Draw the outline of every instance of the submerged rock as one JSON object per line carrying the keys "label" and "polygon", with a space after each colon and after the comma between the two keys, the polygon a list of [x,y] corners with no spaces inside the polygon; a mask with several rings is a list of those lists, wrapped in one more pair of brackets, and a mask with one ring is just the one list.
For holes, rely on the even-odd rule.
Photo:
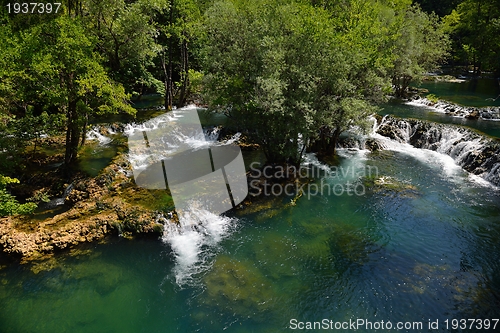
{"label": "submerged rock", "polygon": [[371,189],[375,192],[380,192],[384,194],[395,193],[399,196],[413,198],[419,195],[418,188],[414,185],[406,182],[400,181],[393,177],[383,176],[379,177],[364,177],[363,182],[366,187]]}
{"label": "submerged rock", "polygon": [[227,256],[220,255],[216,260],[211,271],[207,275],[204,279],[206,287],[206,303],[212,306],[224,307],[226,310],[244,317],[260,313],[264,313],[274,308],[277,298],[272,287],[272,282],[259,271],[252,262],[248,262],[238,261]]}

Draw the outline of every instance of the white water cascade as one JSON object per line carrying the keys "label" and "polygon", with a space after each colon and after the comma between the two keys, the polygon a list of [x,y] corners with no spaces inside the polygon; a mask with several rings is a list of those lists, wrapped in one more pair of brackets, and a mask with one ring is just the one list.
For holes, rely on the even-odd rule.
{"label": "white water cascade", "polygon": [[[100,145],[105,145],[111,142],[113,140],[112,139],[104,135],[100,132],[98,127],[93,128],[87,132],[86,136],[86,140],[91,141],[98,141]],[[114,134],[114,133],[111,129],[107,129],[109,134]]]}
{"label": "white water cascade", "polygon": [[451,175],[463,169],[470,173],[470,177],[480,182],[485,180],[495,185],[500,186],[500,147],[494,141],[471,130],[462,127],[439,124],[413,119],[399,119],[391,117],[384,117],[379,126],[376,127],[372,136],[378,140],[385,149],[407,153],[422,159],[430,164],[440,165],[446,174]]}
{"label": "white water cascade", "polygon": [[194,203],[190,210],[179,223],[168,220],[164,221],[164,228],[163,241],[171,246],[176,262],[174,273],[176,283],[181,286],[188,285],[192,282],[195,275],[206,270],[210,267],[210,260],[216,252],[219,243],[236,229],[238,225],[238,219],[216,215],[206,210],[197,207]]}
{"label": "white water cascade", "polygon": [[[229,235],[238,225],[238,219],[215,214],[201,207],[195,202],[190,202],[188,211],[182,211],[182,218],[177,221],[161,216],[157,219],[164,225],[163,241],[171,247],[175,262],[174,275],[176,282],[179,286],[188,285],[192,282],[194,277],[210,267],[210,259],[216,252],[219,242]],[[155,138],[160,141],[163,149],[161,152],[157,151],[153,153],[147,149],[135,149],[129,152],[129,160],[135,170],[144,170],[152,164],[171,157],[187,149],[196,150],[212,147],[232,144],[240,138],[239,132],[229,139],[224,141],[218,141],[220,128],[216,127],[205,129],[201,132],[187,135],[181,131],[177,131],[176,127],[171,125],[187,110],[197,109],[194,105],[184,108],[169,112],[141,124],[128,124],[125,128],[125,134],[129,137],[138,131],[146,133],[158,129],[168,132],[168,138],[161,136],[161,131],[155,132],[160,134],[160,138]]]}
{"label": "white water cascade", "polygon": [[448,115],[461,118],[465,117],[469,117],[475,114],[474,118],[480,118],[484,120],[500,121],[500,108],[495,106],[485,107],[473,107],[463,106],[449,102],[441,100],[436,102],[430,100],[426,98],[417,97],[407,102],[404,104],[420,107],[427,108],[436,112],[448,114]]}
{"label": "white water cascade", "polygon": [[[220,128],[216,127],[205,129],[199,133],[192,133],[188,136],[181,132],[176,133],[174,128],[170,128],[175,134],[169,136],[169,139],[174,138],[174,141],[164,140],[163,145],[165,149],[160,154],[152,155],[145,151],[136,151],[129,153],[129,161],[134,169],[141,170],[146,168],[153,163],[174,155],[183,147],[187,146],[191,149],[201,149],[219,145],[229,145],[239,140],[241,134],[237,133],[229,139],[224,141],[217,141],[219,137]],[[146,122],[138,124],[132,123],[126,125],[124,131],[125,135],[129,136],[138,131],[146,132],[156,130],[160,128],[166,127],[177,118],[182,116],[182,111],[196,109],[196,106],[190,106],[171,112],[165,113]]]}
{"label": "white water cascade", "polygon": [[66,199],[73,189],[74,187],[73,183],[71,183],[71,184],[67,186],[63,193],[61,197],[53,199],[43,205],[43,207],[47,209],[51,209],[64,204]]}

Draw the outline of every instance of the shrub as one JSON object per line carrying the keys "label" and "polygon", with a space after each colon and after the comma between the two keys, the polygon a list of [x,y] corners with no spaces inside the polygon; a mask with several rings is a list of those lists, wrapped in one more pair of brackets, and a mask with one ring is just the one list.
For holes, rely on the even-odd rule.
{"label": "shrub", "polygon": [[20,214],[32,214],[37,207],[36,203],[30,202],[21,204],[17,201],[15,197],[10,194],[7,189],[7,185],[16,183],[20,183],[18,179],[4,176],[0,174],[0,216],[4,216]]}

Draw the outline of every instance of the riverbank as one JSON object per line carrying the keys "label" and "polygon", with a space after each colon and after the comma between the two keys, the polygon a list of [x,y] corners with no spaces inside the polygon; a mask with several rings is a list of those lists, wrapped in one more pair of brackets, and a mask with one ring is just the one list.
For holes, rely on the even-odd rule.
{"label": "riverbank", "polygon": [[66,211],[59,212],[56,206],[31,216],[8,216],[0,219],[0,247],[4,253],[25,259],[36,258],[44,254],[68,248],[81,243],[102,240],[106,235],[115,234],[127,237],[139,233],[158,237],[163,231],[163,225],[159,222],[162,215],[173,207],[171,197],[164,191],[150,191],[137,187],[127,172],[128,161],[125,154],[119,153],[105,169],[96,177],[77,175],[73,180],[71,190],[58,206],[66,205]]}

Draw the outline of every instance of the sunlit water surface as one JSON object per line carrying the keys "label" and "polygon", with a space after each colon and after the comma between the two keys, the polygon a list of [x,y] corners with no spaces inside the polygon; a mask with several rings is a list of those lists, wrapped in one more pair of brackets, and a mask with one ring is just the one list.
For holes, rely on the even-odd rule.
{"label": "sunlit water surface", "polygon": [[[200,248],[199,257],[208,256],[207,267],[193,273],[187,284],[176,283],[176,274],[182,265],[170,249],[170,245],[161,241],[116,239],[107,244],[87,246],[38,265],[10,265],[0,271],[0,332],[196,332],[275,332],[285,330],[293,318],[303,321],[318,321],[326,318],[336,321],[363,318],[371,320],[412,321],[444,320],[448,318],[487,318],[497,316],[500,303],[500,197],[497,190],[475,179],[432,152],[413,154],[414,150],[402,146],[399,152],[368,153],[363,151],[343,151],[339,167],[357,171],[346,175],[332,173],[323,180],[324,195],[302,196],[295,205],[289,205],[291,197],[283,197],[258,203],[231,215],[231,231],[217,243],[207,244]],[[366,165],[378,168],[378,173],[398,186],[367,188],[364,196],[328,195],[326,184],[344,184],[357,179],[358,172],[366,169]],[[261,204],[265,209],[251,212]]]}
{"label": "sunlit water surface", "polygon": [[[158,240],[112,238],[106,244],[90,244],[41,262],[23,265],[9,264],[0,268],[0,332],[234,332],[273,332],[290,331],[290,320],[307,321],[331,320],[340,322],[359,319],[373,321],[422,322],[424,332],[448,332],[443,320],[498,317],[500,302],[500,194],[498,189],[461,170],[449,157],[399,144],[392,143],[387,151],[372,153],[354,150],[341,150],[335,172],[324,173],[327,166],[319,164],[312,155],[307,159],[324,171],[312,182],[324,191],[316,195],[307,191],[292,205],[293,196],[270,197],[223,217],[199,216],[205,219],[199,235],[193,233],[175,235]],[[420,114],[415,107],[387,105],[384,112],[407,117]],[[339,189],[348,182],[366,185],[363,195],[340,194]],[[368,167],[373,174],[371,180],[383,177],[385,184],[373,186],[373,182],[361,180]],[[441,322],[438,330],[428,330],[428,320]],[[499,122],[487,124],[490,135],[495,135]],[[428,119],[436,116],[428,111],[420,109]],[[246,164],[257,157],[246,154]],[[357,332],[374,332],[361,326]],[[327,192],[335,188],[338,195]]]}

